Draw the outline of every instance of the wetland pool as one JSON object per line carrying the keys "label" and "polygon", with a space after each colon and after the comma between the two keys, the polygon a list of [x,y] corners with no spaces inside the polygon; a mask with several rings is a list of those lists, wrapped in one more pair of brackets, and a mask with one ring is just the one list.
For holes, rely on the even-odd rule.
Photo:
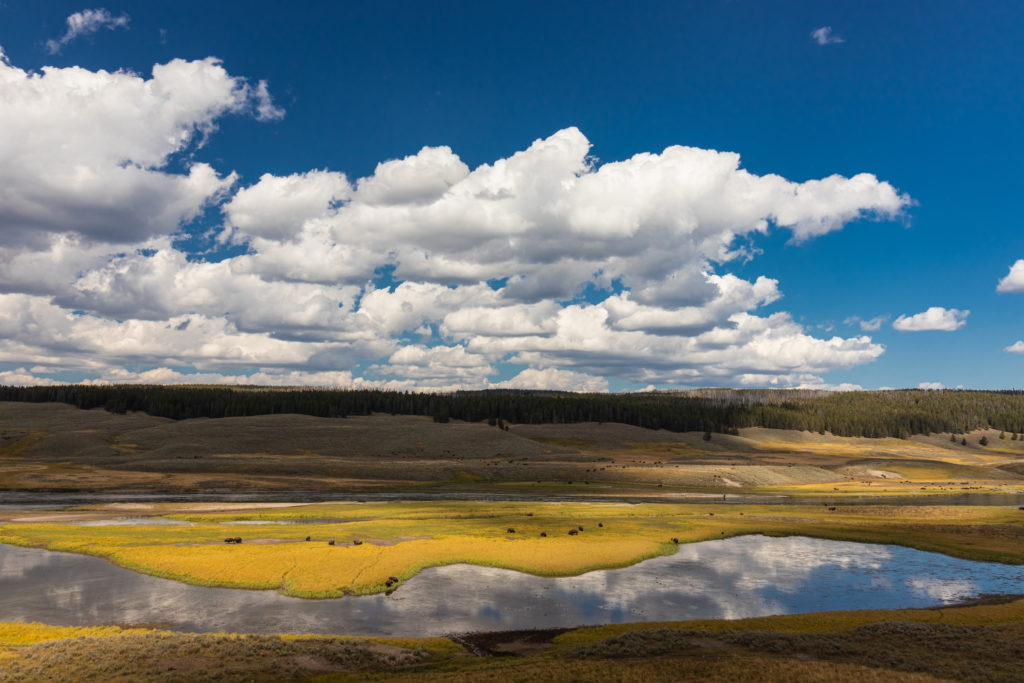
{"label": "wetland pool", "polygon": [[843,542],[799,537],[779,538],[753,535],[682,545],[674,555],[648,560],[623,569],[593,571],[576,577],[544,578],[496,568],[456,565],[426,569],[410,579],[391,594],[308,601],[265,591],[199,587],[135,573],[96,557],[0,545],[0,620],[68,625],[159,624],[178,630],[199,632],[302,633],[409,636],[425,636],[478,631],[565,627],[611,623],[745,617],[830,610],[923,607],[952,603],[991,593],[1024,593],[1024,566],[971,561],[895,546]]}

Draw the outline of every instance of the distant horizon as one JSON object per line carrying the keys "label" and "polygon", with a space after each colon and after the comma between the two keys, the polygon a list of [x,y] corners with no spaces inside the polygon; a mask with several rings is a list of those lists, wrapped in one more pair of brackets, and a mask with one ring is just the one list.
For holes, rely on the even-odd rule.
{"label": "distant horizon", "polygon": [[1016,38],[1024,28],[1024,6],[986,3],[965,12],[961,3],[864,2],[826,6],[806,0],[771,6],[755,1],[674,3],[408,2],[286,7],[272,1],[156,4],[132,0],[99,7],[63,1],[0,6],[0,386],[119,383],[325,387],[430,392],[506,389],[623,393],[721,388],[818,390],[973,389],[1024,382],[1024,245],[1017,206],[1024,57]]}
{"label": "distant horizon", "polygon": [[730,392],[785,392],[810,394],[838,393],[925,392],[1024,393],[1024,388],[975,388],[953,387],[926,388],[918,387],[884,387],[872,389],[849,389],[802,387],[702,387],[655,389],[648,388],[618,391],[589,391],[565,389],[523,388],[496,387],[442,390],[432,389],[406,389],[383,387],[352,387],[325,385],[218,384],[188,383],[160,384],[100,382],[63,382],[48,384],[0,384],[0,388],[25,388],[94,387],[98,388],[109,387],[233,389],[252,389],[272,391],[371,391],[443,395],[461,392],[499,392],[593,394],[610,396],[648,393],[681,394],[713,391]]}

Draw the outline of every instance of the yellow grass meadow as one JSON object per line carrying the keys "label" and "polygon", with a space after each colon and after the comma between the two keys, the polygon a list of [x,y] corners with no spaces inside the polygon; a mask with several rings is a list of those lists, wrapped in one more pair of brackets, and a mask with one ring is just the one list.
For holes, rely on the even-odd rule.
{"label": "yellow grass meadow", "polygon": [[[100,556],[135,571],[198,585],[270,590],[302,598],[325,598],[387,591],[389,576],[404,581],[426,567],[463,563],[504,568],[538,575],[569,576],[596,569],[620,567],[674,552],[677,544],[745,534],[800,535],[864,542],[892,543],[974,559],[1024,563],[1024,513],[1016,508],[923,506],[786,506],[661,504],[440,502],[434,503],[312,504],[291,507],[207,512],[174,505],[154,507],[149,513],[163,513],[163,518],[135,520],[132,525],[89,525],[74,522],[75,514],[94,523],[106,514],[102,507],[83,508],[60,522],[31,520],[31,515],[0,525],[0,542]],[[225,544],[230,536],[243,538],[242,544]]]}
{"label": "yellow grass meadow", "polygon": [[84,627],[56,626],[37,623],[0,622],[0,646],[20,646],[53,640],[60,640],[79,637],[103,637],[121,635],[130,635],[148,632],[151,630],[138,628],[126,629],[115,626],[96,626]]}
{"label": "yellow grass meadow", "polygon": [[323,544],[301,543],[190,547],[186,552],[165,546],[150,546],[101,550],[115,563],[148,573],[192,583],[232,587],[275,589],[287,595],[311,598],[337,597],[342,595],[381,592],[390,576],[404,580],[426,567],[460,563],[499,567],[543,575],[562,576],[598,568],[623,566],[670,551],[675,546],[646,539],[579,540],[571,538],[517,540],[464,537],[414,540],[383,546],[367,543],[351,547],[333,547]]}

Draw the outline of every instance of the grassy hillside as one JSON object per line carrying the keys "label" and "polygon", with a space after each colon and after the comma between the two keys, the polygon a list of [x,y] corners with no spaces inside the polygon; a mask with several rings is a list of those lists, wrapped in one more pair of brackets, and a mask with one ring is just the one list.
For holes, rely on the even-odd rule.
{"label": "grassy hillside", "polygon": [[376,415],[339,419],[283,414],[214,419],[171,420],[138,413],[114,414],[99,409],[81,410],[61,403],[0,403],[0,491],[136,491],[167,492],[280,491],[450,493],[454,494],[501,493],[532,497],[672,499],[673,495],[826,495],[832,497],[948,494],[954,492],[1024,492],[1024,442],[993,430],[976,431],[951,442],[947,435],[915,436],[907,439],[844,437],[805,431],[745,428],[732,435],[646,429],[618,423],[516,424],[506,429],[454,420],[442,424],[425,417]]}

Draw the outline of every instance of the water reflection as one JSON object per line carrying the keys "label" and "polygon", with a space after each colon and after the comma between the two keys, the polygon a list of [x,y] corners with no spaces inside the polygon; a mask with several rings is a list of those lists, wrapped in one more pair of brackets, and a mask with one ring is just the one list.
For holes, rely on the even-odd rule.
{"label": "water reflection", "polygon": [[982,593],[1024,593],[1024,567],[967,561],[898,547],[828,541],[801,537],[779,538],[748,536],[682,546],[674,556],[653,559],[625,569],[591,572],[580,576],[556,579],[535,577],[505,570],[459,565],[425,570],[392,594],[321,601],[298,600],[273,593],[196,587],[133,573],[96,558],[0,545],[0,620],[33,621],[60,624],[135,623],[168,623],[187,631],[304,632],[394,635],[433,635],[464,631],[551,627],[620,622],[742,617],[821,610],[911,607],[953,602]]}
{"label": "water reflection", "polygon": [[192,526],[190,522],[156,517],[119,517],[111,519],[91,520],[77,522],[73,521],[67,523],[74,525],[87,526],[182,526]]}

